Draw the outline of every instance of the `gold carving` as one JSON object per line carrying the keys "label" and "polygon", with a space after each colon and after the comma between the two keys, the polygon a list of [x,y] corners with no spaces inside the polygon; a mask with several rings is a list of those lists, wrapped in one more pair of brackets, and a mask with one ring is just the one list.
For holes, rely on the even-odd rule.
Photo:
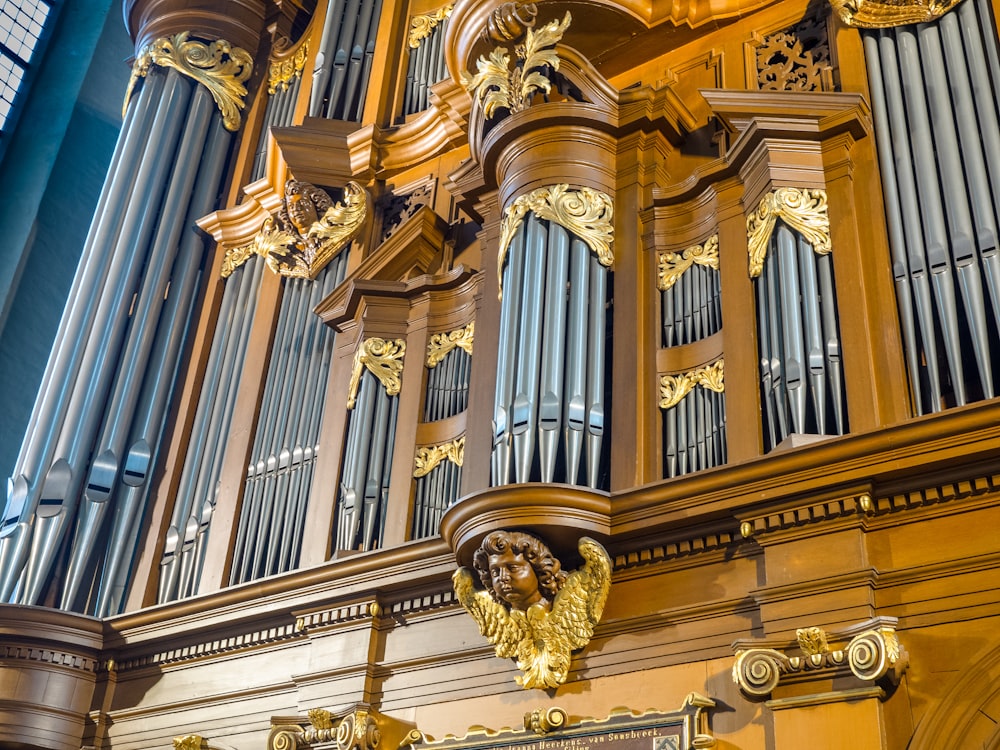
{"label": "gold carving", "polygon": [[755,212],[747,218],[747,227],[750,277],[755,278],[761,274],[770,238],[777,220],[782,219],[788,226],[802,234],[810,243],[817,254],[827,254],[831,252],[830,226],[827,209],[827,196],[824,189],[800,189],[792,187],[783,187],[775,190],[762,198]]}
{"label": "gold carving", "polygon": [[333,716],[330,711],[320,708],[317,708],[308,710],[308,716],[311,726],[316,730],[332,729],[334,725],[333,722]]}
{"label": "gold carving", "polygon": [[343,202],[334,204],[325,191],[307,183],[290,180],[286,184],[282,207],[276,216],[266,219],[252,242],[227,251],[220,273],[224,279],[254,254],[264,257],[269,268],[275,273],[290,277],[315,278],[336,254],[362,230],[368,218],[369,197],[367,191],[355,182],[345,184]]}
{"label": "gold carving", "polygon": [[454,6],[453,2],[431,13],[413,16],[410,21],[410,26],[408,36],[408,46],[412,49],[417,49],[423,40],[429,36],[439,23],[451,15]]}
{"label": "gold carving", "polygon": [[663,291],[669,290],[691,266],[695,264],[718,270],[719,266],[719,248],[718,235],[713,235],[702,245],[694,245],[685,249],[682,253],[667,252],[659,254],[658,265],[658,290]]}
{"label": "gold carving", "polygon": [[538,91],[548,95],[551,90],[552,83],[539,69],[546,66],[554,72],[559,69],[560,60],[554,47],[562,37],[571,20],[571,14],[567,11],[562,21],[555,19],[538,29],[528,28],[524,44],[515,46],[515,54],[520,63],[511,67],[511,59],[506,47],[495,47],[487,59],[481,56],[477,62],[477,73],[472,77],[462,74],[462,83],[473,97],[482,101],[484,116],[491,119],[498,109],[506,109],[513,113],[527,108]]}
{"label": "gold carving", "polygon": [[932,21],[942,16],[957,6],[960,0],[868,0],[831,0],[831,6],[846,25],[862,28],[886,28]]}
{"label": "gold carving", "polygon": [[336,715],[326,709],[313,709],[308,712],[308,720],[303,719],[288,723],[288,719],[278,719],[273,722],[266,744],[267,750],[294,750],[319,746],[335,750],[396,750],[424,739],[413,724],[382,715],[365,705],[358,705],[345,713]]}
{"label": "gold carving", "polygon": [[565,727],[568,722],[568,714],[564,709],[557,707],[551,707],[547,709],[537,709],[531,712],[525,713],[523,723],[525,729],[533,731],[536,734],[543,735],[552,731]]}
{"label": "gold carving", "polygon": [[668,409],[678,404],[694,387],[698,385],[718,393],[724,393],[724,360],[720,359],[712,364],[696,370],[676,375],[663,375],[660,379],[660,392],[661,400],[659,405],[661,409]]}
{"label": "gold carving", "polygon": [[464,460],[465,437],[464,436],[450,442],[434,446],[421,447],[417,449],[415,459],[413,476],[419,478],[427,475],[443,461],[447,459],[457,466],[462,467]]}
{"label": "gold carving", "polygon": [[[501,226],[500,245],[498,253],[498,278],[502,279],[502,272],[509,246],[529,210],[542,219],[554,221],[583,240],[597,256],[602,265],[609,267],[613,264],[614,256],[611,248],[614,232],[612,199],[604,193],[587,187],[577,190],[570,190],[568,185],[564,183],[537,189],[517,198],[507,207]],[[502,297],[502,281],[498,297]]]}
{"label": "gold carving", "polygon": [[356,352],[348,396],[347,409],[353,409],[364,368],[368,369],[379,379],[389,396],[398,395],[401,385],[401,376],[406,343],[402,340],[387,340],[379,338],[369,338],[364,341]]}
{"label": "gold carving", "polygon": [[268,94],[274,95],[279,89],[286,92],[291,81],[300,76],[303,69],[308,52],[308,38],[289,56],[284,56],[278,60],[272,60],[269,67]]}
{"label": "gold carving", "polygon": [[433,368],[442,361],[448,353],[457,347],[462,349],[471,356],[473,347],[474,331],[474,321],[463,328],[443,333],[434,334],[430,339],[428,344],[427,367]]}
{"label": "gold carving", "polygon": [[174,750],[208,750],[209,745],[206,739],[199,735],[191,734],[192,735],[181,736],[173,738],[173,744]]}
{"label": "gold carving", "polygon": [[558,561],[539,539],[521,532],[496,531],[489,534],[474,555],[474,568],[485,590],[475,590],[473,572],[462,567],[453,574],[453,584],[458,600],[478,624],[480,631],[495,648],[496,655],[501,658],[515,658],[522,673],[515,681],[524,688],[553,688],[563,684],[567,678],[572,652],[587,646],[601,616],[610,586],[611,560],[602,546],[592,539],[582,536],[577,546],[585,565],[567,576]]}
{"label": "gold carving", "polygon": [[[899,645],[895,630],[896,618],[877,618],[845,631],[839,635],[828,635],[822,628],[814,627],[796,630],[797,640],[803,656],[788,656],[781,650],[766,647],[738,648],[733,669],[733,680],[745,694],[755,697],[765,697],[773,691],[784,676],[819,670],[842,670],[863,681],[876,681],[886,678],[893,683],[897,682],[906,666],[906,655]],[[848,640],[844,648],[832,649],[829,645],[830,640]]]}
{"label": "gold carving", "polygon": [[245,84],[252,72],[253,61],[250,53],[223,40],[207,43],[188,39],[190,32],[183,32],[171,37],[159,38],[145,47],[139,54],[134,63],[123,106],[123,116],[137,80],[147,75],[151,65],[173,68],[206,87],[212,95],[222,115],[225,127],[232,132],[238,130],[241,123],[240,111],[245,107],[244,97],[248,94]]}

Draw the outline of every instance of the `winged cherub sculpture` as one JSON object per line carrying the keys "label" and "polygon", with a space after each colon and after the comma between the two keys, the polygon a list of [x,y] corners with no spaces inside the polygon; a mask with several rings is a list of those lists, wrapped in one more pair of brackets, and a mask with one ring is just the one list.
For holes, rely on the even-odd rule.
{"label": "winged cherub sculpture", "polygon": [[515,531],[495,531],[488,535],[474,555],[473,565],[485,590],[475,590],[473,571],[463,567],[453,574],[453,585],[459,601],[477,623],[481,633],[494,645],[497,657],[517,659],[517,667],[523,674],[515,679],[524,689],[559,687],[567,678],[572,652],[587,645],[602,614],[610,585],[611,560],[602,546],[593,539],[582,537],[577,545],[585,564],[568,575],[545,544],[529,534]]}

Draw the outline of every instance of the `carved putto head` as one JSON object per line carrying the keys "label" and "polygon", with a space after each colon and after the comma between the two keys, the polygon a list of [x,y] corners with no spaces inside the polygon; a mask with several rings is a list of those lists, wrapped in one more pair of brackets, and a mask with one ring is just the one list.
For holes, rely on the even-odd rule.
{"label": "carved putto head", "polygon": [[495,531],[488,535],[474,555],[473,564],[482,584],[495,600],[521,610],[541,601],[551,603],[566,580],[567,575],[561,568],[561,564],[542,541],[526,533],[514,531]]}
{"label": "carved putto head", "polygon": [[286,182],[282,206],[278,214],[280,223],[288,230],[296,232],[303,241],[307,241],[313,224],[333,205],[333,201],[325,191],[311,184],[291,179]]}

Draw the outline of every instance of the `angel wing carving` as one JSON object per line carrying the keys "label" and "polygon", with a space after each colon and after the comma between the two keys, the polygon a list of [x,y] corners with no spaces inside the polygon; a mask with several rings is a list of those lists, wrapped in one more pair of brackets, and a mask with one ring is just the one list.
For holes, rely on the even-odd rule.
{"label": "angel wing carving", "polygon": [[523,610],[507,607],[488,591],[475,590],[472,571],[462,567],[453,576],[454,587],[459,601],[477,623],[481,633],[494,647],[498,658],[516,658],[518,668],[522,673],[515,681],[524,688],[554,688],[566,682],[573,652],[587,646],[602,615],[610,585],[611,560],[602,546],[593,539],[584,537],[579,540],[578,549],[584,561],[583,566],[568,576],[550,605],[545,598]]}

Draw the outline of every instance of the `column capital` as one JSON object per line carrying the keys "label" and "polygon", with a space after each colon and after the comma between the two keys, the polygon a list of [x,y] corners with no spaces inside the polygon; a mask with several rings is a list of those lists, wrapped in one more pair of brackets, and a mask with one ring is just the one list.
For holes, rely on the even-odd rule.
{"label": "column capital", "polygon": [[169,37],[187,31],[191,36],[210,41],[225,40],[233,46],[247,50],[252,56],[256,51],[264,28],[265,14],[265,2],[261,0],[230,0],[224,3],[216,0],[123,0],[123,11],[127,29],[134,41],[137,53],[158,38]]}

